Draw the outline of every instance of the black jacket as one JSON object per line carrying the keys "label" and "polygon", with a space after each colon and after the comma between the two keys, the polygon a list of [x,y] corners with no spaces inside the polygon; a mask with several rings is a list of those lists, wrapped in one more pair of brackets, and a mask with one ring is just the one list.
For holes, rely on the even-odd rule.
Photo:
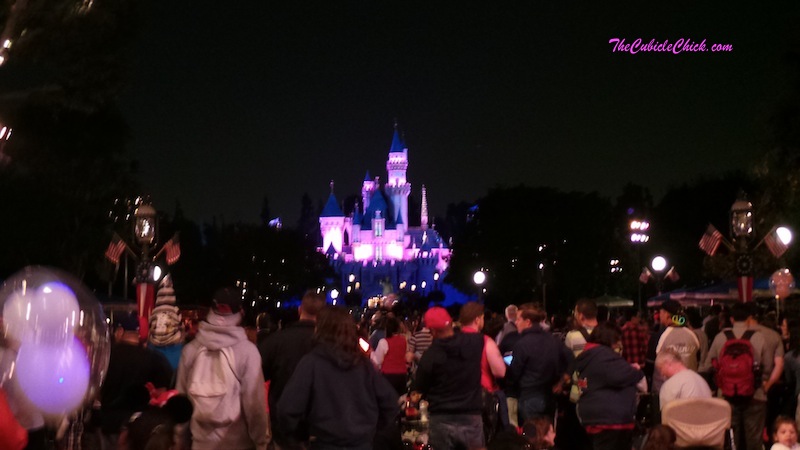
{"label": "black jacket", "polygon": [[292,324],[268,337],[264,343],[259,347],[262,361],[262,368],[265,381],[271,381],[269,390],[268,401],[271,417],[274,422],[274,413],[275,407],[285,387],[302,357],[309,353],[313,347],[312,338],[315,328],[315,322],[302,320]]}
{"label": "black jacket", "polygon": [[277,420],[282,429],[293,434],[307,429],[309,435],[315,437],[316,442],[343,447],[357,446],[371,443],[376,430],[385,426],[399,413],[398,398],[395,390],[383,376],[379,374],[366,356],[355,362],[327,346],[319,345],[302,358],[296,369],[297,374],[289,380],[277,405]]}
{"label": "black jacket", "polygon": [[632,367],[624,358],[608,346],[589,343],[575,361],[575,368],[578,373],[578,383],[582,390],[577,406],[577,412],[582,425],[608,425],[633,424],[636,410],[636,385],[645,376],[641,371]]}
{"label": "black jacket", "polygon": [[429,411],[431,415],[444,414],[480,414],[482,405],[480,378],[481,378],[481,359],[483,351],[484,335],[480,333],[457,333],[450,337],[434,340],[430,348],[422,355],[417,369],[415,381],[412,388],[426,396],[429,402]]}
{"label": "black jacket", "polygon": [[507,393],[512,396],[523,398],[530,394],[551,393],[553,387],[567,371],[574,357],[565,345],[554,336],[537,325],[535,325],[523,331],[513,348],[513,358],[505,377]]}

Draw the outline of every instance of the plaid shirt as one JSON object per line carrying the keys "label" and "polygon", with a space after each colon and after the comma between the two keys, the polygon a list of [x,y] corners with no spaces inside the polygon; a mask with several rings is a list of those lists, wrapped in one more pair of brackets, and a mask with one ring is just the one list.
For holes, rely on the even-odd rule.
{"label": "plaid shirt", "polygon": [[623,345],[622,354],[626,361],[632,364],[635,363],[644,366],[647,352],[648,337],[646,331],[642,326],[636,325],[628,321],[622,328],[622,343]]}

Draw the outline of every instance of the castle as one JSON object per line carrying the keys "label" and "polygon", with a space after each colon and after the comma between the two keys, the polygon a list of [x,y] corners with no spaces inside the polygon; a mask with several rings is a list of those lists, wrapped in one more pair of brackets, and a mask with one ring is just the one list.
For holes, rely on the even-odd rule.
{"label": "castle", "polygon": [[368,170],[361,189],[361,203],[356,203],[353,214],[345,216],[334,194],[331,182],[331,192],[319,219],[323,245],[318,249],[325,254],[341,280],[341,285],[347,294],[358,289],[365,298],[399,290],[417,291],[423,295],[440,288],[440,280],[447,269],[451,252],[434,228],[429,227],[427,194],[424,184],[421,189],[421,214],[419,227],[409,227],[408,208],[408,197],[413,189],[406,176],[408,165],[408,150],[396,125],[386,165],[388,178],[385,184],[381,185],[379,177],[370,178]]}

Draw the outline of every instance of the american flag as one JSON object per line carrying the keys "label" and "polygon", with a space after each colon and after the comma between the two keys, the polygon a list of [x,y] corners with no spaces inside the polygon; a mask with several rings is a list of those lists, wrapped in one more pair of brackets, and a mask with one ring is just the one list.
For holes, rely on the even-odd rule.
{"label": "american flag", "polygon": [[644,267],[641,274],[640,273],[639,281],[644,284],[646,284],[652,275],[652,274],[648,268]]}
{"label": "american flag", "polygon": [[679,274],[678,273],[673,266],[667,272],[665,275],[665,279],[670,281],[674,283],[675,282],[677,282],[680,278]]}
{"label": "american flag", "polygon": [[722,235],[713,225],[709,224],[707,229],[701,239],[699,243],[699,248],[701,249],[710,256],[714,256],[719,246],[722,241]]}
{"label": "american flag", "polygon": [[119,259],[122,254],[126,249],[126,245],[124,241],[115,234],[112,239],[105,253],[105,257],[110,261],[115,264],[119,264]]}
{"label": "american flag", "polygon": [[773,231],[768,234],[764,237],[764,243],[775,258],[779,258],[787,251],[788,247],[777,235],[777,232],[773,230]]}
{"label": "american flag", "polygon": [[177,262],[180,257],[181,253],[180,245],[177,236],[176,236],[166,242],[164,246],[164,250],[166,253],[166,259],[169,266]]}

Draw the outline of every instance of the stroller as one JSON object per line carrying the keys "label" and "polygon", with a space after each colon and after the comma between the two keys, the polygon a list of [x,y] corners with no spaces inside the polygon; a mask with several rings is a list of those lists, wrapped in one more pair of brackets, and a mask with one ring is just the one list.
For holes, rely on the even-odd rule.
{"label": "stroller", "polygon": [[[663,424],[672,428],[676,434],[676,447],[706,446],[719,449],[728,448],[736,450],[731,425],[731,406],[726,400],[719,398],[694,398],[674,400],[668,403],[661,412]],[[726,440],[729,447],[726,447]]]}

